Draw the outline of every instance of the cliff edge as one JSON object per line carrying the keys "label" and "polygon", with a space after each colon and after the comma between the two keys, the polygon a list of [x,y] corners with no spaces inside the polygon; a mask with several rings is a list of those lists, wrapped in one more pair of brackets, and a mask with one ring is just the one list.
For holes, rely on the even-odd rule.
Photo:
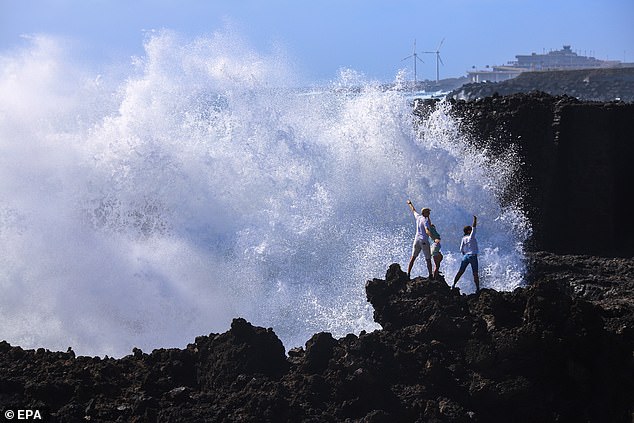
{"label": "cliff edge", "polygon": [[[630,225],[631,169],[630,159],[634,156],[634,103],[599,103],[583,101],[567,96],[554,96],[541,92],[503,96],[496,95],[473,101],[450,100],[451,112],[459,121],[463,132],[468,134],[473,146],[487,153],[493,159],[504,156],[510,151],[515,151],[520,164],[513,182],[502,196],[501,202],[520,202],[533,226],[533,236],[526,246],[537,251],[544,250],[562,254],[584,254],[627,257],[634,257],[634,225]],[[416,101],[414,113],[424,118],[437,104],[438,100]]]}

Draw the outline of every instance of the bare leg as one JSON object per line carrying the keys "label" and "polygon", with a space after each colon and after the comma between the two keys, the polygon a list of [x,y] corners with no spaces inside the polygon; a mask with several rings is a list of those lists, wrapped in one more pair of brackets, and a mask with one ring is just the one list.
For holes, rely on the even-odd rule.
{"label": "bare leg", "polygon": [[408,277],[410,277],[411,269],[412,269],[416,258],[415,256],[411,256],[408,266],[408,270],[407,273]]}
{"label": "bare leg", "polygon": [[431,259],[426,259],[427,266],[428,272],[428,278],[432,278],[433,276],[432,266],[432,262]]}
{"label": "bare leg", "polygon": [[438,278],[440,274],[439,270],[440,266],[440,264],[443,258],[442,254],[437,254],[433,256],[435,266],[434,273],[434,278]]}

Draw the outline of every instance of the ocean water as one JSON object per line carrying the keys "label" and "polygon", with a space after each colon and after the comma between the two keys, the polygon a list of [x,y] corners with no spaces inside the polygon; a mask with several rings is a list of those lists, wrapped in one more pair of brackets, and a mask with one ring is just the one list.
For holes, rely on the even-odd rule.
{"label": "ocean water", "polygon": [[[0,54],[0,338],[25,348],[72,349],[83,355],[125,356],[134,348],[183,347],[198,335],[225,332],[234,317],[243,317],[256,325],[273,328],[287,349],[303,345],[315,332],[328,331],[336,337],[378,329],[364,291],[365,280],[384,277],[387,266],[396,261],[406,270],[415,224],[405,200],[411,198],[417,208],[432,207],[432,218],[443,238],[443,271],[449,281],[457,271],[462,227],[479,215],[481,285],[508,291],[524,283],[523,243],[531,229],[519,207],[499,204],[499,193],[507,187],[517,163],[512,154],[496,163],[486,159],[485,152],[470,149],[445,103],[420,124],[415,123],[410,99],[397,89],[387,90],[355,70],[344,69],[330,82],[302,89],[292,59],[281,52],[258,53],[237,35],[223,32],[190,40],[170,32],[158,32],[147,37],[144,56],[90,70],[65,42],[44,36],[33,37],[21,47]],[[474,291],[469,270],[458,284],[464,293]],[[427,275],[423,260],[418,259],[412,275]]]}

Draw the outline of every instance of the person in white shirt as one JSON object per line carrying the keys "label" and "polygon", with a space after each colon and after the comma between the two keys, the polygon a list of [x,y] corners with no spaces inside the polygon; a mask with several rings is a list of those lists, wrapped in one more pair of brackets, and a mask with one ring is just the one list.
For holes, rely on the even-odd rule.
{"label": "person in white shirt", "polygon": [[478,266],[478,252],[479,254],[478,244],[476,236],[477,216],[473,215],[473,222],[472,226],[464,226],[464,235],[461,241],[460,250],[463,256],[459,270],[454,279],[452,290],[465,271],[468,265],[470,264],[472,269],[474,282],[476,287],[476,293],[478,293],[480,289],[479,283]]}
{"label": "person in white shirt", "polygon": [[412,247],[412,252],[408,267],[407,273],[409,277],[415,261],[422,250],[426,261],[428,272],[428,278],[432,278],[432,268],[430,244],[429,239],[431,222],[429,217],[431,209],[426,207],[421,209],[421,214],[417,213],[415,208],[411,201],[408,198],[407,203],[414,215],[416,222],[416,233]]}

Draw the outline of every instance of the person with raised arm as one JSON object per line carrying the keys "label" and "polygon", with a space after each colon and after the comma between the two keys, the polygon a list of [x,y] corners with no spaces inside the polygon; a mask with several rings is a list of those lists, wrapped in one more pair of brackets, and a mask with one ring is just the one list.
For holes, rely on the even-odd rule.
{"label": "person with raised arm", "polygon": [[408,198],[407,203],[413,213],[416,223],[416,232],[412,246],[412,250],[407,273],[409,278],[415,261],[422,250],[427,265],[428,273],[428,279],[433,277],[431,257],[430,242],[429,243],[431,221],[430,216],[431,209],[426,207],[422,208],[420,215],[416,210],[412,203]]}
{"label": "person with raised arm", "polygon": [[465,226],[463,229],[464,235],[461,240],[460,249],[461,253],[463,256],[459,270],[454,279],[452,289],[453,289],[458,281],[465,271],[468,265],[471,265],[476,291],[477,294],[480,290],[478,270],[478,256],[479,250],[476,236],[477,216],[473,215],[473,222],[471,226]]}

